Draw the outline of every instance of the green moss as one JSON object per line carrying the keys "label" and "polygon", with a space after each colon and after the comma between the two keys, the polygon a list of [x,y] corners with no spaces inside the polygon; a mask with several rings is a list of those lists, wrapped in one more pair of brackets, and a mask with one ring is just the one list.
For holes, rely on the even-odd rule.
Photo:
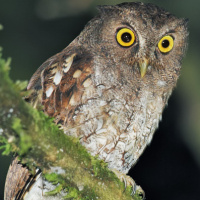
{"label": "green moss", "polygon": [[15,82],[15,86],[18,87],[18,90],[22,91],[26,89],[28,84],[28,81],[22,81],[18,80]]}
{"label": "green moss", "polygon": [[94,175],[96,176],[100,175],[99,176],[106,174],[104,173],[108,173],[107,169],[107,165],[104,161],[100,160],[99,160],[97,156],[93,157],[91,157],[91,163],[93,167]]}
{"label": "green moss", "polygon": [[7,155],[11,154],[12,150],[12,145],[9,143],[8,142],[4,137],[0,136],[0,144],[3,144],[1,145],[0,146],[0,150],[3,150],[2,155]]}
{"label": "green moss", "polygon": [[46,196],[50,196],[58,194],[63,190],[63,188],[62,184],[58,184],[58,186],[53,190],[49,192],[46,192],[45,194]]}
{"label": "green moss", "polygon": [[22,126],[21,119],[17,118],[13,118],[12,127],[12,129],[16,132],[19,137],[19,149],[18,153],[20,156],[24,155],[31,149],[32,145],[32,140],[31,136],[27,135],[24,131],[23,124]]}
{"label": "green moss", "polygon": [[12,125],[12,129],[18,133],[19,135],[22,130],[23,132],[21,121],[22,120],[18,118],[14,118],[13,121]]}
{"label": "green moss", "polygon": [[48,192],[44,195],[54,195],[59,194],[63,189],[66,193],[67,191],[67,195],[63,197],[64,199],[77,198],[79,195],[79,191],[74,187],[70,187],[70,184],[67,184],[68,181],[65,181],[63,177],[63,176],[60,175],[55,173],[50,173],[52,174],[46,174],[44,175],[45,179],[52,183],[53,185],[57,185],[57,187],[53,190],[49,192]]}
{"label": "green moss", "polygon": [[62,190],[65,192],[67,192],[67,195],[62,198],[65,199],[70,199],[87,200],[96,199],[96,195],[94,190],[90,190],[92,189],[86,186],[83,186],[83,189],[79,189],[81,190],[79,191],[76,186],[69,182],[64,179],[63,176],[59,175],[55,173],[50,173],[52,174],[46,174],[44,175],[45,179],[52,183],[54,185],[58,185],[55,189],[51,191],[46,193],[45,195],[54,195],[59,194]]}
{"label": "green moss", "polygon": [[79,197],[79,191],[75,188],[69,188],[68,192],[67,190],[67,194],[68,195],[64,196],[64,199],[81,199],[77,197]]}
{"label": "green moss", "polygon": [[11,84],[12,82],[9,77],[9,72],[10,68],[11,58],[7,59],[8,60],[2,59],[2,55],[0,52],[0,66],[1,78],[2,80],[5,79],[7,83]]}
{"label": "green moss", "polygon": [[95,193],[95,191],[90,189],[86,186],[87,187],[83,187],[85,188],[80,192],[80,198],[78,199],[83,200],[88,200],[95,199],[99,199],[99,198]]}
{"label": "green moss", "polygon": [[54,173],[50,173],[52,174],[44,174],[45,179],[50,182],[54,185],[57,185],[58,183],[63,184],[64,184],[64,183],[63,179],[61,175]]}

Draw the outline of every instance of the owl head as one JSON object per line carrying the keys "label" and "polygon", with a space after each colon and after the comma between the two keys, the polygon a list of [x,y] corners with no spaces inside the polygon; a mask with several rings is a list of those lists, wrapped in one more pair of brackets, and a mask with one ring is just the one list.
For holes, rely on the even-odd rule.
{"label": "owl head", "polygon": [[[88,23],[84,30],[78,38],[79,43],[95,55],[97,55],[105,60],[105,66],[113,66],[113,64],[119,66],[121,75],[125,71],[129,73],[131,77],[126,77],[126,79],[132,78],[142,80],[143,82],[148,81],[147,84],[152,83],[159,79],[159,82],[164,85],[163,83],[171,87],[175,84],[180,72],[181,62],[182,59],[187,46],[188,31],[187,30],[187,20],[178,18],[166,11],[152,4],[145,4],[137,2],[138,3],[124,3],[114,6],[100,6],[99,8],[100,14]],[[115,65],[115,69],[117,72],[117,68]]]}

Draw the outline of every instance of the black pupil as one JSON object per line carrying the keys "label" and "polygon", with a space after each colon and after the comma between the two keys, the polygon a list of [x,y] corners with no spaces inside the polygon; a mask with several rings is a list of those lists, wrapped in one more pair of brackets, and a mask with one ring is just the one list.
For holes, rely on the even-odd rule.
{"label": "black pupil", "polygon": [[163,40],[162,43],[162,47],[165,48],[169,47],[170,43],[169,44],[169,40]]}
{"label": "black pupil", "polygon": [[121,37],[122,41],[126,43],[130,42],[132,38],[132,36],[128,33],[123,33]]}

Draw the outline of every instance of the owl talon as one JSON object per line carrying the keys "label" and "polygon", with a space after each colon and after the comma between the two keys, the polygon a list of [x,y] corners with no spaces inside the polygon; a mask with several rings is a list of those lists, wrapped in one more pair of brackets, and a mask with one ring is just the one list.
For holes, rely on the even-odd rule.
{"label": "owl talon", "polygon": [[129,176],[125,174],[124,174],[119,171],[115,169],[112,169],[112,170],[121,181],[124,182],[125,188],[126,191],[127,186],[131,186],[132,187],[132,191],[131,195],[134,196],[136,194],[136,190],[139,195],[140,196],[141,196],[143,200],[145,199],[145,194],[141,187],[137,185],[133,179]]}
{"label": "owl talon", "polygon": [[141,187],[142,186],[136,186],[136,190],[139,196],[142,197],[143,200],[145,200],[145,193]]}

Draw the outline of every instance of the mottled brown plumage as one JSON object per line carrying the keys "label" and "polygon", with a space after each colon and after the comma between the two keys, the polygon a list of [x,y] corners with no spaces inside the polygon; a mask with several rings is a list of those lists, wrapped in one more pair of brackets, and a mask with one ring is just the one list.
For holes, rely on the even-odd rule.
{"label": "mottled brown plumage", "polygon": [[[100,14],[90,21],[76,39],[67,47],[62,51],[49,59],[38,69],[29,82],[28,89],[34,91],[28,99],[35,104],[42,104],[44,107],[44,112],[50,116],[55,117],[55,122],[60,124],[66,134],[79,138],[82,145],[93,155],[98,155],[98,157],[108,163],[108,167],[114,171],[119,176],[127,173],[136,162],[146,147],[150,142],[155,131],[162,116],[162,112],[175,86],[180,73],[181,63],[187,44],[188,33],[186,20],[180,19],[158,7],[152,4],[134,3],[125,3],[115,6],[99,6]],[[121,30],[125,32],[119,36]]]}

